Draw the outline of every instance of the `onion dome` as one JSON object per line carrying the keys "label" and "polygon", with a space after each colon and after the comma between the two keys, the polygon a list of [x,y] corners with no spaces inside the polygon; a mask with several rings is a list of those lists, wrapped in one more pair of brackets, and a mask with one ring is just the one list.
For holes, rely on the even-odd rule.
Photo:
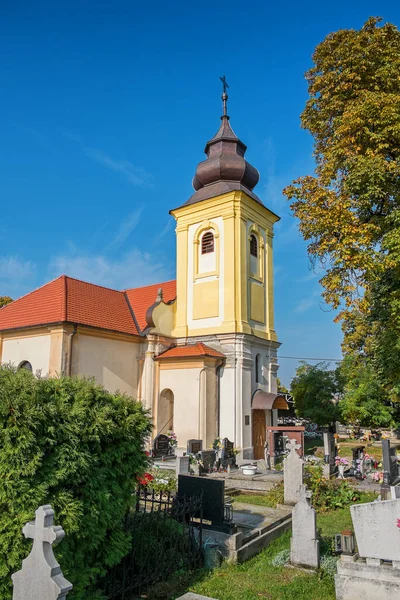
{"label": "onion dome", "polygon": [[236,136],[231,127],[227,113],[227,104],[228,96],[226,92],[227,85],[224,78],[220,78],[224,85],[224,91],[222,95],[223,107],[223,114],[221,118],[221,125],[215,136],[205,146],[206,159],[198,164],[193,181],[193,186],[196,192],[185,204],[186,205],[198,202],[234,190],[242,190],[261,204],[261,200],[252,192],[259,180],[259,173],[256,168],[247,162],[244,157],[247,148],[243,142]]}

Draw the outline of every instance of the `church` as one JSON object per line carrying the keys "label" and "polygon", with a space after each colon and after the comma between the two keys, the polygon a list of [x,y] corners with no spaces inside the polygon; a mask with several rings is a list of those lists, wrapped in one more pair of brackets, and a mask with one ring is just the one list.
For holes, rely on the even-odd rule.
{"label": "church", "polygon": [[222,122],[217,133],[205,146],[206,159],[198,164],[193,181],[194,195],[169,211],[176,222],[176,280],[120,291],[99,286],[63,275],[0,309],[0,361],[46,375],[91,376],[112,392],[119,390],[140,401],[150,412],[154,425],[153,436],[173,430],[177,436],[179,449],[185,450],[188,439],[202,439],[204,448],[210,447],[216,437],[229,437],[244,459],[263,457],[266,425],[276,425],[278,409],[288,409],[284,398],[277,394],[277,351],[279,344],[274,327],[273,279],[273,227],[280,218],[264,205],[254,191],[259,179],[259,172],[245,160],[246,145],[233,133],[227,113],[227,93],[224,89]]}

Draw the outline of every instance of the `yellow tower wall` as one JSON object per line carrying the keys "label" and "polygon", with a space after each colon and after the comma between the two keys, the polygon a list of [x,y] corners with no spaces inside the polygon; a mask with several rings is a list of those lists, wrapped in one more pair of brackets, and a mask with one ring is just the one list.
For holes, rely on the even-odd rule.
{"label": "yellow tower wall", "polygon": [[[235,333],[248,333],[275,342],[273,295],[273,253],[272,248],[273,226],[279,217],[241,191],[234,191],[195,204],[184,206],[171,211],[177,222],[177,302],[175,327],[172,333],[173,337],[187,337],[212,334]],[[215,236],[215,256],[212,271],[199,273],[199,256],[202,234],[209,229]],[[255,235],[258,245],[258,258],[250,257],[250,235]]]}

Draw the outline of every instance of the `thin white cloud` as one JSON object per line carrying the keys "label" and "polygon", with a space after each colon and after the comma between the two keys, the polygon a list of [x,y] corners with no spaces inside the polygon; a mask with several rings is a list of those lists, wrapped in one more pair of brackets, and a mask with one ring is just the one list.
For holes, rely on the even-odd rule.
{"label": "thin white cloud", "polygon": [[86,156],[109,169],[122,174],[127,180],[127,181],[133,185],[141,187],[153,187],[153,176],[142,167],[138,166],[127,160],[123,159],[117,159],[97,148],[91,147],[86,145],[81,135],[66,131],[64,135],[66,138],[78,144]]}
{"label": "thin white cloud", "polygon": [[301,277],[295,279],[296,284],[297,283],[308,282],[316,279],[317,278],[321,277],[321,275],[310,270],[308,274]]}
{"label": "thin white cloud", "polygon": [[0,296],[5,295],[10,296],[15,299],[28,291],[34,277],[36,269],[36,265],[30,261],[24,261],[16,256],[0,257]]}
{"label": "thin white cloud", "polygon": [[33,275],[34,268],[34,264],[30,261],[21,261],[18,257],[14,256],[9,256],[0,258],[0,279],[10,280],[15,281],[19,281]]}
{"label": "thin white cloud", "polygon": [[112,170],[123,174],[129,183],[137,186],[146,187],[151,187],[153,184],[153,179],[151,174],[147,172],[144,168],[135,166],[134,164],[127,160],[117,160],[98,149],[84,146],[83,151],[88,157],[102,165]]}
{"label": "thin white cloud", "polygon": [[306,311],[310,308],[314,306],[315,306],[315,299],[313,298],[308,298],[304,299],[296,306],[295,311],[297,313],[302,313]]}
{"label": "thin white cloud", "polygon": [[61,255],[53,259],[48,267],[53,278],[65,274],[86,281],[115,289],[124,289],[146,285],[169,279],[173,276],[171,265],[165,264],[149,254],[134,249],[117,259],[110,259],[103,255]]}
{"label": "thin white cloud", "polygon": [[168,220],[168,221],[165,226],[161,231],[156,238],[157,242],[159,242],[170,232],[174,225],[175,221],[172,217]]}
{"label": "thin white cloud", "polygon": [[123,220],[120,224],[117,232],[115,236],[107,248],[119,248],[128,238],[139,223],[141,215],[144,209],[144,206],[141,206],[134,211]]}

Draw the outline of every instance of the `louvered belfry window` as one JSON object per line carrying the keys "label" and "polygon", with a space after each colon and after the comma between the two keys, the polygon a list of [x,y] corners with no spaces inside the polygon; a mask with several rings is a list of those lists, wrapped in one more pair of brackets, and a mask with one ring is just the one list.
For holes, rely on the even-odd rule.
{"label": "louvered belfry window", "polygon": [[258,251],[257,240],[255,235],[251,235],[250,240],[250,254],[255,257],[259,256],[258,255]]}
{"label": "louvered belfry window", "polygon": [[208,231],[202,236],[201,247],[201,253],[204,254],[210,253],[214,252],[214,236],[212,232]]}

